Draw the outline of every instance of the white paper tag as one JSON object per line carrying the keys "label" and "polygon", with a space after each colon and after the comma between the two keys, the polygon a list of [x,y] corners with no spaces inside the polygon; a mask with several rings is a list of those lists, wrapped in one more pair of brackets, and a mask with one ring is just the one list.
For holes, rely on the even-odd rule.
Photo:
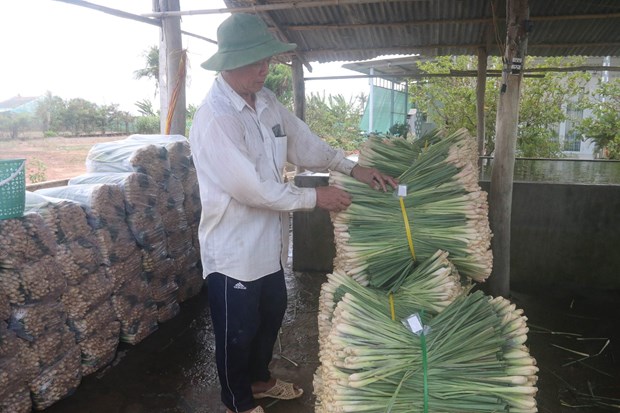
{"label": "white paper tag", "polygon": [[407,185],[398,185],[398,193],[397,193],[399,197],[403,197],[407,196]]}
{"label": "white paper tag", "polygon": [[410,316],[405,320],[406,324],[411,331],[416,334],[420,334],[424,329],[422,322],[418,314],[417,313]]}

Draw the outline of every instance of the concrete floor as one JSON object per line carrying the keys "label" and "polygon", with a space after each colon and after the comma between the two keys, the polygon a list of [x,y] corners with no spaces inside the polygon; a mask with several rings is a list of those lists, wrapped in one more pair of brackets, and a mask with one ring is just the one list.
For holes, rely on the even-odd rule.
{"label": "concrete floor", "polygon": [[[111,365],[84,379],[74,394],[48,408],[47,413],[205,413],[225,411],[219,401],[219,388],[213,356],[213,339],[205,290],[200,294],[182,304],[182,311],[177,317],[161,325],[157,331],[136,346],[121,344],[116,358]],[[523,290],[514,292],[512,299],[528,315],[530,328],[529,345],[540,366],[538,403],[540,412],[585,412],[590,413],[608,411],[596,406],[592,398],[579,396],[580,391],[620,399],[620,352],[618,344],[620,337],[619,308],[620,296],[618,292],[590,295],[546,290],[534,292]],[[318,293],[325,278],[323,273],[294,273],[289,270],[286,275],[289,291],[289,306],[285,318],[280,341],[276,346],[273,370],[275,376],[293,380],[307,391],[300,399],[292,401],[275,401],[268,399],[260,403],[268,413],[308,413],[314,411],[314,398],[312,394],[312,376],[318,364],[318,351],[316,321]],[[581,357],[553,345],[595,355],[604,345],[605,341],[593,338],[603,338],[611,340],[601,354],[584,361],[566,365]],[[582,406],[578,408],[563,406],[563,403]],[[587,340],[577,340],[577,333]]]}

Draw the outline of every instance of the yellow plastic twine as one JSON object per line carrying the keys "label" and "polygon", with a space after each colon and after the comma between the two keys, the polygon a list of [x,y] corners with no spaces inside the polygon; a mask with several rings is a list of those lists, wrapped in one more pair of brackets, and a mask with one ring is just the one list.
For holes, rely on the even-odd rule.
{"label": "yellow plastic twine", "polygon": [[404,222],[405,226],[408,243],[410,251],[414,261],[416,260],[414,247],[411,232],[409,221],[406,210],[403,197],[399,197],[400,204]]}
{"label": "yellow plastic twine", "polygon": [[396,320],[395,309],[393,294],[391,291],[389,294],[389,300],[391,313],[391,317],[394,322]]}

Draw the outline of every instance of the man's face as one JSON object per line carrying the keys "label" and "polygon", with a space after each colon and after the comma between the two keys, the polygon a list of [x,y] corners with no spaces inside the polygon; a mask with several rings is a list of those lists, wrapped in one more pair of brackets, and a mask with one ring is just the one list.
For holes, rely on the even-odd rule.
{"label": "man's face", "polygon": [[237,93],[248,93],[253,94],[262,89],[269,70],[269,65],[272,57],[270,57],[254,63],[229,71],[230,74],[234,77],[234,81],[238,88]]}

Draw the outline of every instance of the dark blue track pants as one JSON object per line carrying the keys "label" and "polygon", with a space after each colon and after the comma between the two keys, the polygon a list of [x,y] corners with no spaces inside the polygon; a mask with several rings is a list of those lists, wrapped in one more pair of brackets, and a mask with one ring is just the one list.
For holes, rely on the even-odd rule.
{"label": "dark blue track pants", "polygon": [[216,361],[221,388],[222,401],[233,413],[255,408],[251,385],[255,381],[266,381],[270,380],[269,364],[272,358],[273,348],[279,332],[287,304],[287,295],[283,269],[252,282],[240,281],[220,273],[210,273],[207,278],[208,296],[216,343]]}

